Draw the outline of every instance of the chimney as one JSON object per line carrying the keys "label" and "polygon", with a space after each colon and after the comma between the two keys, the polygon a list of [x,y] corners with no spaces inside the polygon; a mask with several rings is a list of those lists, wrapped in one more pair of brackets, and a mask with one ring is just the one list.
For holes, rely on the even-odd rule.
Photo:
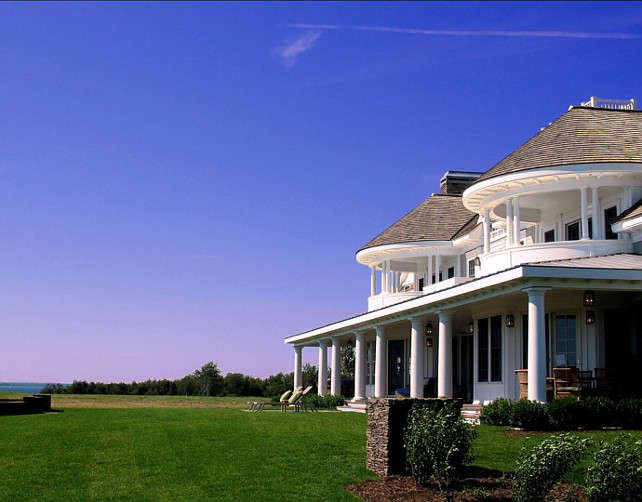
{"label": "chimney", "polygon": [[456,171],[447,171],[441,179],[440,182],[440,193],[443,195],[461,195],[465,189],[480,177],[483,173],[478,172]]}

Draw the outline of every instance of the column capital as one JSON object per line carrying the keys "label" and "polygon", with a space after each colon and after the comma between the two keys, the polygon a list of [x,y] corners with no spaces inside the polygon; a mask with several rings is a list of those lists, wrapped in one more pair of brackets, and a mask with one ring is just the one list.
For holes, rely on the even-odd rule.
{"label": "column capital", "polygon": [[526,293],[530,296],[542,296],[552,289],[551,287],[543,286],[531,286],[533,287],[528,287],[521,290]]}
{"label": "column capital", "polygon": [[326,348],[330,345],[330,341],[326,339],[325,339],[317,341],[319,342],[319,347],[323,347]]}
{"label": "column capital", "polygon": [[377,333],[377,334],[381,333],[385,334],[386,330],[386,325],[375,325],[374,327]]}
{"label": "column capital", "polygon": [[439,315],[439,319],[445,318],[444,319],[448,318],[448,319],[452,317],[454,311],[450,310],[442,309],[444,310],[438,310],[434,312]]}
{"label": "column capital", "polygon": [[364,329],[359,329],[354,331],[355,336],[365,335],[366,334],[368,330]]}
{"label": "column capital", "polygon": [[413,323],[417,322],[419,323],[426,322],[429,318],[429,314],[423,314],[419,315],[413,315],[409,317],[409,320]]}

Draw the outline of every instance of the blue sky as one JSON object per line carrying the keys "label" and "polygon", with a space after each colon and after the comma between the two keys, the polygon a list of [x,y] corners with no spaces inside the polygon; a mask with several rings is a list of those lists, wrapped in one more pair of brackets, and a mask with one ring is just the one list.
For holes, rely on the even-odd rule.
{"label": "blue sky", "polygon": [[[213,359],[223,370],[263,376],[292,369],[292,348],[283,344],[284,337],[365,311],[369,292],[369,270],[354,260],[355,251],[434,192],[445,170],[487,170],[569,108],[592,97],[641,100],[642,4],[636,2],[330,3],[0,3],[0,230],[0,338],[4,352],[1,381],[135,380],[181,377]],[[303,358],[316,361],[316,350],[305,349]]]}

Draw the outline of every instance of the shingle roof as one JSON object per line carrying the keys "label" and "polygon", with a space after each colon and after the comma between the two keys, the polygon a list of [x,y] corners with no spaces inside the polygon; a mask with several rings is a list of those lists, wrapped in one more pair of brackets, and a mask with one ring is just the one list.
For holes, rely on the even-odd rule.
{"label": "shingle roof", "polygon": [[631,270],[633,269],[642,270],[642,255],[621,253],[623,254],[618,254],[589,257],[574,258],[541,262],[528,263],[523,265],[532,265],[550,267],[586,268],[595,269]]}
{"label": "shingle roof", "polygon": [[464,207],[460,195],[452,195],[434,194],[364,246],[359,251],[364,249],[383,245],[422,241],[447,241],[451,239],[463,228],[478,216]]}
{"label": "shingle roof", "polygon": [[616,219],[610,223],[616,223],[642,215],[642,199],[629,208],[621,213]]}
{"label": "shingle roof", "polygon": [[494,177],[530,169],[574,164],[601,163],[642,162],[642,111],[603,109],[605,108],[572,107],[571,109],[480,177],[475,183]]}

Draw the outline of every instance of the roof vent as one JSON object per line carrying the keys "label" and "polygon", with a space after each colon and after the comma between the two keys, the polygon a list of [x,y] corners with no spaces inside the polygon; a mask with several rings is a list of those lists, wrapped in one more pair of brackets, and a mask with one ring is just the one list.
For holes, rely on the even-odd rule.
{"label": "roof vent", "polygon": [[604,108],[608,109],[625,110],[637,110],[637,99],[624,100],[620,100],[600,99],[595,96],[590,97],[590,101],[581,103],[582,108],[583,107]]}

